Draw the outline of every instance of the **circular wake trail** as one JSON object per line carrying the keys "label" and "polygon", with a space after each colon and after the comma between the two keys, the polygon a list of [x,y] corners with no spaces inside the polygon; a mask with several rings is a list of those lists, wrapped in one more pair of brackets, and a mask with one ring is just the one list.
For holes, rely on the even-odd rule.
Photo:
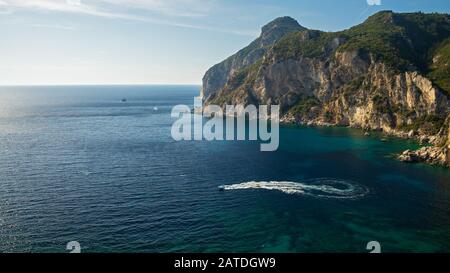
{"label": "circular wake trail", "polygon": [[342,180],[336,179],[323,178],[319,179],[306,180],[303,182],[275,181],[253,181],[236,184],[219,186],[222,190],[240,190],[253,189],[276,190],[284,193],[291,194],[306,195],[321,198],[350,199],[356,199],[365,196],[369,192],[367,188],[351,181]]}

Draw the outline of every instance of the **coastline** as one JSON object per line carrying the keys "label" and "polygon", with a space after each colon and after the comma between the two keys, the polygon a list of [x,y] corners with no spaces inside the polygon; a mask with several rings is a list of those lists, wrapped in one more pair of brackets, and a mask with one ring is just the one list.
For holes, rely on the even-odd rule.
{"label": "coastline", "polygon": [[[450,169],[450,131],[447,126],[450,122],[450,116],[448,116],[443,126],[437,135],[428,135],[413,131],[407,132],[390,128],[375,129],[371,128],[362,128],[361,126],[353,125],[342,125],[325,122],[318,120],[301,121],[288,114],[286,114],[281,116],[279,124],[282,126],[294,125],[295,126],[318,127],[337,127],[359,129],[367,136],[369,136],[373,133],[379,133],[387,137],[393,137],[404,140],[411,140],[416,142],[421,147],[415,150],[408,149],[394,155],[398,160],[405,163],[424,163],[430,165],[442,167]],[[194,107],[191,112],[207,118],[212,118],[211,113],[205,113],[205,108]],[[228,115],[225,110],[221,116],[222,118],[239,117],[235,115]],[[380,137],[380,141],[385,142],[383,141],[384,137]]]}
{"label": "coastline", "polygon": [[[361,126],[341,125],[342,127],[358,129],[364,131],[366,135],[370,135],[370,132],[377,132],[389,137],[394,137],[405,140],[411,140],[417,142],[421,147],[416,150],[406,150],[399,154],[396,154],[396,158],[400,161],[407,163],[424,163],[446,168],[450,168],[450,130],[445,125],[450,123],[450,115],[446,120],[444,125],[441,129],[438,134],[434,135],[418,134],[420,133],[412,131],[408,132],[392,129],[388,130],[367,128],[362,128]],[[340,125],[338,124],[323,122],[319,120],[301,121],[292,116],[286,115],[280,119],[280,125],[292,125],[314,127],[335,127]]]}

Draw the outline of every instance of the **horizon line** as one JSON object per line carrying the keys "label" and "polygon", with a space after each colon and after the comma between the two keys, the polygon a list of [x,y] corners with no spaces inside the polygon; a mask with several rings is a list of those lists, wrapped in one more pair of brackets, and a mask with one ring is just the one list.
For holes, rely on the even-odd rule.
{"label": "horizon line", "polygon": [[201,83],[52,83],[36,84],[32,83],[22,84],[1,84],[0,82],[0,87],[30,87],[37,86],[35,87],[44,86],[42,87],[49,86],[135,86],[156,85],[177,85],[181,86],[183,85],[200,86],[203,84]]}

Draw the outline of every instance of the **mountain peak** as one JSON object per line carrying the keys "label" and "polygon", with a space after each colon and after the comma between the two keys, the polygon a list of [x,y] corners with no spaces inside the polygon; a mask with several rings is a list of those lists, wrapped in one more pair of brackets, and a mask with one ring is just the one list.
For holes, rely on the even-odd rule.
{"label": "mountain peak", "polygon": [[284,17],[279,17],[273,20],[262,27],[262,33],[267,32],[277,28],[303,28],[296,20],[291,17],[287,16],[282,16]]}
{"label": "mountain peak", "polygon": [[303,30],[307,29],[302,26],[294,19],[288,16],[282,16],[284,17],[279,17],[270,22],[262,27],[261,36],[263,44],[270,44],[279,39],[285,35],[289,33]]}

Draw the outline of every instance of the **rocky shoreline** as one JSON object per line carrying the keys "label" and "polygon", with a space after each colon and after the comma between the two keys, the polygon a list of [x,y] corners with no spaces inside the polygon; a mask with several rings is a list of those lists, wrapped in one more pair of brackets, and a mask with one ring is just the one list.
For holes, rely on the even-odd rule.
{"label": "rocky shoreline", "polygon": [[[444,126],[438,135],[431,136],[420,134],[412,130],[409,132],[399,131],[397,130],[383,131],[385,135],[405,139],[409,139],[417,141],[421,145],[435,145],[433,146],[426,146],[416,150],[411,150],[409,149],[401,153],[396,155],[396,158],[401,161],[407,163],[423,163],[450,168],[450,132],[447,127]],[[296,125],[316,127],[331,127],[338,126],[340,125],[325,122],[318,120],[314,120],[304,121],[295,119],[292,115],[285,115],[280,118],[280,125]],[[379,131],[381,130],[368,129],[364,129],[366,137],[370,135],[370,131]],[[346,127],[364,130],[362,128],[354,126],[348,126]],[[200,113],[197,109],[193,109],[193,113]],[[446,119],[446,123],[450,122],[450,116]],[[448,135],[442,135],[447,131],[448,131]],[[201,114],[206,115],[202,110]],[[223,115],[222,117],[227,117],[227,115]],[[443,145],[442,143],[447,143]]]}
{"label": "rocky shoreline", "polygon": [[[420,134],[412,130],[408,132],[395,130],[383,131],[386,135],[406,139],[410,139],[418,141],[422,145],[434,145],[432,146],[426,146],[416,150],[408,150],[396,155],[397,159],[406,163],[425,163],[427,164],[450,168],[450,130],[448,130],[448,125],[450,122],[450,115],[446,120],[447,126],[444,126],[437,135],[429,136],[430,135]],[[339,125],[316,120],[297,120],[293,115],[285,115],[280,119],[280,123],[285,125],[292,124],[305,126],[328,127],[338,126]],[[370,135],[369,131],[376,131],[368,129],[365,134]],[[347,127],[363,129],[359,127],[349,126]],[[442,143],[446,143],[443,146]],[[448,131],[446,136],[446,131]]]}
{"label": "rocky shoreline", "polygon": [[412,163],[417,163],[422,162],[434,165],[449,167],[448,148],[446,147],[441,148],[437,147],[423,147],[415,151],[407,150],[398,156],[398,159],[403,162]]}

